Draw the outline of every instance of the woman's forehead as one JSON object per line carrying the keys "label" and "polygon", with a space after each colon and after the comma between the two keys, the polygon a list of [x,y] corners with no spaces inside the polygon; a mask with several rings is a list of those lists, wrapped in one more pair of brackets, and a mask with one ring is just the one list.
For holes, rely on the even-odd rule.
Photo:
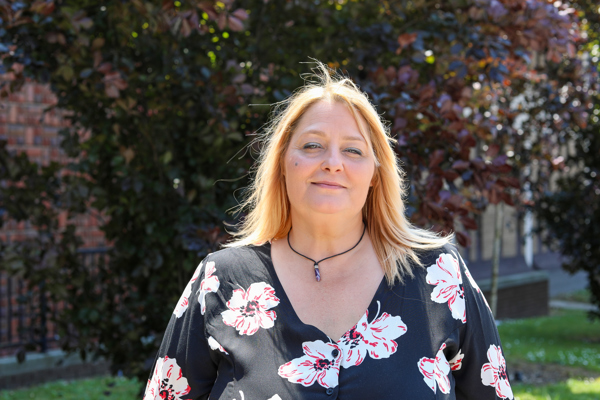
{"label": "woman's forehead", "polygon": [[310,106],[299,119],[294,133],[299,134],[309,134],[324,135],[326,129],[344,129],[344,139],[365,141],[370,145],[370,140],[368,133],[367,123],[357,110],[353,113],[348,105],[341,102],[321,100]]}

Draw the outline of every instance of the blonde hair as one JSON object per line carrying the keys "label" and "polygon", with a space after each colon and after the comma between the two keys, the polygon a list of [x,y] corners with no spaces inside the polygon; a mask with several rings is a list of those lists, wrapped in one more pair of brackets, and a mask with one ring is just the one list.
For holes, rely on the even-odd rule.
{"label": "blonde hair", "polygon": [[[413,276],[411,262],[418,266],[422,264],[415,250],[437,249],[450,242],[451,236],[442,237],[438,234],[414,226],[406,219],[403,198],[406,192],[404,174],[392,149],[396,141],[389,134],[388,130],[367,97],[350,79],[340,76],[318,61],[312,77],[316,80],[306,80],[305,85],[283,102],[278,104],[272,119],[265,129],[261,141],[263,145],[255,169],[255,178],[249,187],[247,197],[236,209],[249,211],[241,222],[232,242],[227,243],[224,247],[236,247],[250,245],[261,245],[270,240],[284,238],[292,227],[290,207],[283,175],[283,159],[295,127],[308,108],[319,101],[331,101],[345,104],[352,113],[363,136],[369,137],[375,159],[375,174],[372,187],[368,194],[362,213],[375,251],[389,284],[393,285],[396,280],[403,282],[404,275]],[[363,124],[359,122],[357,113],[366,121],[367,132],[363,132]]]}

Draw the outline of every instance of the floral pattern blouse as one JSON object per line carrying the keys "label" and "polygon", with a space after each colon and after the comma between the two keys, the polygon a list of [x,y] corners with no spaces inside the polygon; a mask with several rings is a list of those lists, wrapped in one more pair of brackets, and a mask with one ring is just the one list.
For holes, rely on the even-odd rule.
{"label": "floral pattern blouse", "polygon": [[425,268],[415,267],[415,278],[406,278],[404,283],[389,287],[384,277],[363,317],[336,342],[314,326],[303,323],[296,314],[277,277],[270,256],[270,243],[264,245],[226,249],[209,255],[199,265],[174,309],[145,392],[144,400],[217,399],[253,400],[330,399],[352,400],[357,399],[513,399],[497,329],[486,301],[456,249],[450,245],[420,254]]}

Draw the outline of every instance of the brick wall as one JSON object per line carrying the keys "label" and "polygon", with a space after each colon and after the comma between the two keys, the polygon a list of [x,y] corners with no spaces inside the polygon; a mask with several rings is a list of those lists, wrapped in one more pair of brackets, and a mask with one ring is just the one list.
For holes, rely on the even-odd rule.
{"label": "brick wall", "polygon": [[[548,281],[544,281],[500,289],[498,291],[498,303],[495,319],[514,319],[541,316],[545,316],[549,314],[548,288]],[[487,299],[489,299],[489,292],[483,292]]]}
{"label": "brick wall", "polygon": [[[500,276],[498,280],[498,300],[496,314],[493,316],[497,319],[513,319],[524,318],[549,315],[549,275],[548,271],[536,270]],[[478,280],[481,290],[490,304],[490,296],[491,278]]]}
{"label": "brick wall", "polygon": [[[56,104],[57,100],[47,85],[42,85],[35,83],[27,83],[19,92],[11,94],[8,98],[0,100],[0,140],[6,140],[9,149],[27,153],[30,159],[44,165],[52,161],[63,163],[69,161],[60,148],[59,130],[69,126],[69,121],[65,118],[66,112],[56,109],[44,113],[43,110]],[[84,241],[84,247],[101,247],[105,244],[103,234],[98,228],[99,223],[96,215],[89,214],[77,216],[71,221],[66,221],[66,215],[62,214],[59,220],[60,225],[64,227],[67,222],[75,223],[78,232]],[[35,233],[28,224],[8,221],[0,231],[0,240],[18,241]]]}

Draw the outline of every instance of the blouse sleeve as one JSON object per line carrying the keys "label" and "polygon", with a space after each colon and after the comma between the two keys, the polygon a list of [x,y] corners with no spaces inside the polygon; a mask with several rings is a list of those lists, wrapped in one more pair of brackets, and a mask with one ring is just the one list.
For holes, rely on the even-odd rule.
{"label": "blouse sleeve", "polygon": [[167,399],[207,399],[217,375],[217,367],[215,360],[211,358],[211,352],[205,329],[205,305],[204,300],[207,292],[215,292],[219,285],[218,278],[212,274],[214,270],[214,263],[208,262],[206,258],[197,268],[175,307],[158,352],[153,370],[145,391],[144,400]]}
{"label": "blouse sleeve", "polygon": [[454,251],[459,261],[463,278],[463,284],[466,307],[466,322],[460,335],[460,345],[458,353],[449,361],[455,381],[456,398],[462,400],[513,399],[513,395],[508,378],[505,361],[497,328],[492,313],[484,296],[477,284],[472,277],[466,265],[458,252]]}

